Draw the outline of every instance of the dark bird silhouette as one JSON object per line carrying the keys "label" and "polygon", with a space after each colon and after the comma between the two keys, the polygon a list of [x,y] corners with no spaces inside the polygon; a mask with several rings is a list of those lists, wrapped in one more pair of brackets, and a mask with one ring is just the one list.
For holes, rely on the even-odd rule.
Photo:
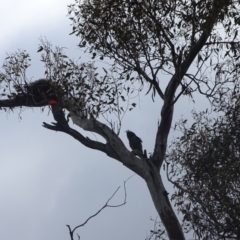
{"label": "dark bird silhouette", "polygon": [[56,100],[49,100],[49,102],[48,102],[51,107],[54,119],[56,120],[57,124],[57,126],[60,126],[63,130],[67,131],[69,130],[69,126],[67,120],[66,121],[64,113],[62,109],[58,104]]}
{"label": "dark bird silhouette", "polygon": [[142,154],[143,154],[142,145],[142,140],[138,137],[135,135],[136,134],[132,132],[128,130],[126,131],[128,140],[129,140],[129,144],[132,150],[135,151],[133,150],[137,150]]}

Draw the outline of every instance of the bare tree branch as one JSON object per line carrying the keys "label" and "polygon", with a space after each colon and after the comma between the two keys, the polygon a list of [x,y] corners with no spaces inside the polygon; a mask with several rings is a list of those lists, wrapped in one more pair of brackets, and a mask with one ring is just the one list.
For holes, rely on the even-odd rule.
{"label": "bare tree branch", "polygon": [[206,46],[210,45],[225,44],[235,45],[239,45],[240,43],[239,41],[235,42],[236,41],[225,41],[213,42],[209,41],[211,42],[206,42],[205,44]]}
{"label": "bare tree branch", "polygon": [[85,146],[90,148],[93,149],[101,151],[105,153],[110,157],[115,159],[118,160],[117,156],[116,155],[115,156],[113,151],[111,151],[110,147],[108,144],[104,144],[100,142],[92,140],[83,136],[82,134],[75,130],[71,128],[69,128],[69,131],[65,131],[54,123],[51,125],[44,122],[43,123],[43,127],[44,127],[50,130],[63,132],[73,137],[80,142]]}
{"label": "bare tree branch", "polygon": [[106,146],[108,151],[112,151],[114,153],[109,153],[114,155],[118,161],[122,162],[123,164],[143,178],[145,178],[147,173],[146,171],[147,165],[147,161],[143,157],[143,159],[135,157],[126,147],[122,141],[118,136],[117,134],[112,131],[109,127],[97,120],[92,118],[90,119],[78,117],[74,112],[70,112],[73,122],[84,130],[94,132],[102,136],[106,141]]}
{"label": "bare tree branch", "polygon": [[[118,187],[112,195],[103,206],[102,208],[98,210],[95,214],[91,215],[85,222],[77,226],[73,229],[71,229],[70,225],[65,225],[68,227],[71,240],[74,240],[74,233],[78,228],[82,227],[88,223],[88,221],[96,216],[103,210],[108,207],[120,207],[126,204],[127,194],[126,189],[126,185],[127,181],[135,175],[135,174],[131,176],[126,180],[124,182],[124,199],[123,203],[116,205],[110,205],[108,204],[118,191],[120,188],[120,186]],[[79,238],[80,238],[79,234],[78,237]]]}
{"label": "bare tree branch", "polygon": [[9,99],[0,100],[0,108],[3,107],[10,107],[8,108],[21,107],[23,106],[28,107],[42,107],[47,105],[48,103],[47,99],[40,102],[36,102],[30,97],[25,96],[27,95],[17,95],[15,98]]}
{"label": "bare tree branch", "polygon": [[155,148],[152,157],[154,163],[157,167],[159,170],[164,160],[167,144],[167,140],[171,125],[172,121],[173,109],[172,103],[174,100],[175,92],[187,71],[197,55],[203,47],[211,33],[212,30],[217,20],[219,12],[221,11],[224,6],[230,5],[230,1],[226,2],[222,0],[218,2],[215,0],[212,8],[209,15],[204,24],[204,28],[202,34],[199,39],[194,46],[192,46],[185,60],[183,61],[170,81],[165,91],[164,98],[164,104],[162,108],[161,113],[162,118],[158,130],[155,144]]}

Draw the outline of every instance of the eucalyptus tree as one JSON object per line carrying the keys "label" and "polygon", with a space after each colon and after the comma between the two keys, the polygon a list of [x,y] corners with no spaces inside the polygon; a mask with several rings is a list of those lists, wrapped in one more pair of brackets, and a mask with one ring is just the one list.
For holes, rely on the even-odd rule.
{"label": "eucalyptus tree", "polygon": [[[87,138],[72,128],[66,132],[87,147],[104,152],[111,158],[120,162],[144,179],[148,187],[154,204],[168,235],[169,239],[185,239],[183,231],[169,200],[160,172],[166,154],[169,132],[172,125],[172,120],[175,104],[182,95],[187,95],[193,99],[195,91],[201,93],[210,100],[218,98],[228,84],[233,82],[226,75],[227,71],[222,71],[220,67],[230,60],[237,64],[239,56],[239,37],[238,33],[239,15],[239,1],[227,0],[171,0],[167,1],[149,0],[82,0],[68,6],[72,29],[71,33],[79,37],[79,45],[92,55],[93,59],[97,57],[101,60],[109,61],[111,68],[103,70],[103,74],[98,72],[94,65],[87,63],[80,64],[73,61],[66,56],[61,48],[54,48],[42,40],[39,50],[42,54],[42,60],[45,64],[45,74],[44,78],[50,80],[54,89],[60,89],[59,100],[63,108],[67,109],[73,122],[82,129],[99,134],[105,139],[105,143]],[[133,102],[124,109],[126,98],[134,91],[140,91],[144,90],[154,98],[159,98],[163,101],[159,108],[160,122],[156,131],[156,136],[152,154],[149,158],[136,156],[130,152],[119,137],[120,126],[122,117],[126,110],[135,106]],[[8,56],[4,64],[0,79],[3,91],[2,99],[0,103],[1,108],[13,108],[17,106],[34,107],[45,107],[48,103],[47,98],[41,98],[40,102],[23,87],[31,84],[27,81],[25,72],[29,65],[29,54],[20,51]],[[44,123],[44,127],[52,130],[65,131],[57,126]],[[114,120],[110,118],[101,118],[108,113],[118,117]],[[168,77],[168,81],[161,81],[163,74]],[[133,90],[130,86],[136,86]],[[8,99],[3,98],[8,95]]]}

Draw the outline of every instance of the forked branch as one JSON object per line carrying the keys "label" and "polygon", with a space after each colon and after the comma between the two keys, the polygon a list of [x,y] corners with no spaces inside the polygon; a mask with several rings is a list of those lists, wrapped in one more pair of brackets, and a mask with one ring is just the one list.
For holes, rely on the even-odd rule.
{"label": "forked branch", "polygon": [[[126,182],[135,175],[135,174],[131,176],[126,180],[124,182],[124,194],[125,194],[123,203],[116,205],[109,205],[109,203],[111,200],[113,198],[120,188],[120,186],[118,187],[112,195],[103,206],[102,208],[98,210],[95,214],[91,215],[85,222],[79,225],[72,229],[71,229],[70,225],[65,225],[67,226],[69,230],[70,238],[72,240],[74,240],[74,233],[78,228],[82,227],[88,223],[88,221],[96,216],[103,210],[108,207],[120,207],[126,204],[127,195],[126,188]],[[79,235],[78,236],[80,239]]]}

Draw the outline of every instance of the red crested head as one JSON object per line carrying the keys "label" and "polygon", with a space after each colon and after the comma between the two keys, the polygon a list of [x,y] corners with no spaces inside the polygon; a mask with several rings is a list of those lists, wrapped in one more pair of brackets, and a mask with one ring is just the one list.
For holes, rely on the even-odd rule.
{"label": "red crested head", "polygon": [[56,100],[50,100],[49,99],[48,104],[52,106],[57,106],[58,104]]}

